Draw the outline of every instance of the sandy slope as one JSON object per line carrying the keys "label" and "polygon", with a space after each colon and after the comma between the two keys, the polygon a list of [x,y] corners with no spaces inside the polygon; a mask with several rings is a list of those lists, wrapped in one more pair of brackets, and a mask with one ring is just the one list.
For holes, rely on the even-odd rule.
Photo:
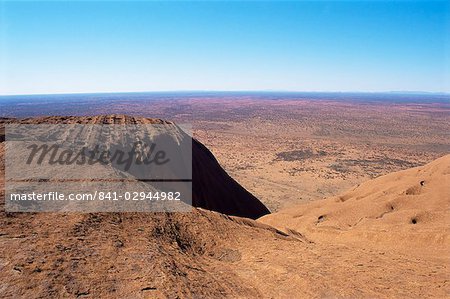
{"label": "sandy slope", "polygon": [[0,295],[4,298],[47,298],[51,297],[76,298],[297,298],[443,298],[449,293],[448,267],[439,260],[409,257],[388,250],[366,249],[334,244],[309,243],[299,236],[283,234],[252,220],[229,217],[209,211],[194,210],[186,214],[147,213],[59,214],[49,213],[27,214],[7,214],[0,212],[1,229],[0,240]]}
{"label": "sandy slope", "polygon": [[300,232],[312,240],[329,243],[356,244],[366,247],[388,248],[397,250],[403,253],[432,257],[443,256],[449,257],[450,239],[450,155],[446,155],[426,165],[386,175],[364,183],[339,196],[313,202],[282,211],[261,218],[260,221],[286,231],[291,229]]}

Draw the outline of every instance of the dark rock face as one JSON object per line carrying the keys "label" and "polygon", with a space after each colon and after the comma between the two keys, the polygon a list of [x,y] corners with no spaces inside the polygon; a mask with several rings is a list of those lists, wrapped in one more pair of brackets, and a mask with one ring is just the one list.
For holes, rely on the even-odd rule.
{"label": "dark rock face", "polygon": [[193,205],[225,214],[250,218],[255,219],[270,213],[270,212],[258,199],[236,182],[233,178],[231,178],[219,164],[211,152],[202,144],[194,139],[192,143],[193,166]]}

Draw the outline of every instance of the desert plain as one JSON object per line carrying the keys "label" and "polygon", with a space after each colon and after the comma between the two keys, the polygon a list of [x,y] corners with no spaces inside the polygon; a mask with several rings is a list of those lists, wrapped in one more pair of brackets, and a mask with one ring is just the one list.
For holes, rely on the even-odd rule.
{"label": "desert plain", "polygon": [[450,296],[450,221],[450,104],[447,98],[425,101],[383,97],[356,98],[292,96],[199,96],[172,96],[161,101],[129,100],[122,98],[107,102],[87,100],[49,110],[37,103],[3,105],[3,118],[16,117],[26,122],[43,115],[85,115],[125,114],[140,117],[160,118],[191,125],[194,137],[211,151],[219,163],[232,178],[262,202],[272,213],[255,220],[227,215],[201,208],[194,209],[192,213],[165,213],[35,214],[2,212],[1,253],[2,281],[0,292],[5,297],[42,297],[94,298],[98,297],[175,298],[442,298]]}

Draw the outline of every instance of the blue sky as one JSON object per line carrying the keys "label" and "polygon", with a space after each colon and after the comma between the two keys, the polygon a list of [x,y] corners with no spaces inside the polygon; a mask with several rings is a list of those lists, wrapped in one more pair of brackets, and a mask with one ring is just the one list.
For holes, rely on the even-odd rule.
{"label": "blue sky", "polygon": [[450,92],[450,4],[446,1],[351,1],[313,2],[297,1],[169,2],[147,1],[134,2],[124,1],[107,2],[77,1],[30,2],[1,1],[0,9],[0,94],[23,94],[89,92],[190,90],[280,90],[303,91],[413,91]]}

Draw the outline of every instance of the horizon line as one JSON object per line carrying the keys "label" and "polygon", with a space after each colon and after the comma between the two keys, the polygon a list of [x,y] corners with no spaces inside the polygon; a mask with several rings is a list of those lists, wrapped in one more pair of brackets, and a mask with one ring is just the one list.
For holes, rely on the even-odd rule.
{"label": "horizon line", "polygon": [[69,95],[80,95],[103,94],[126,94],[149,93],[320,93],[343,94],[347,93],[362,94],[381,94],[414,95],[450,95],[450,92],[442,91],[427,91],[401,90],[379,91],[321,91],[316,90],[312,91],[302,90],[156,90],[150,91],[104,91],[82,92],[67,92],[45,93],[22,93],[0,94],[0,97],[17,96],[46,96]]}

